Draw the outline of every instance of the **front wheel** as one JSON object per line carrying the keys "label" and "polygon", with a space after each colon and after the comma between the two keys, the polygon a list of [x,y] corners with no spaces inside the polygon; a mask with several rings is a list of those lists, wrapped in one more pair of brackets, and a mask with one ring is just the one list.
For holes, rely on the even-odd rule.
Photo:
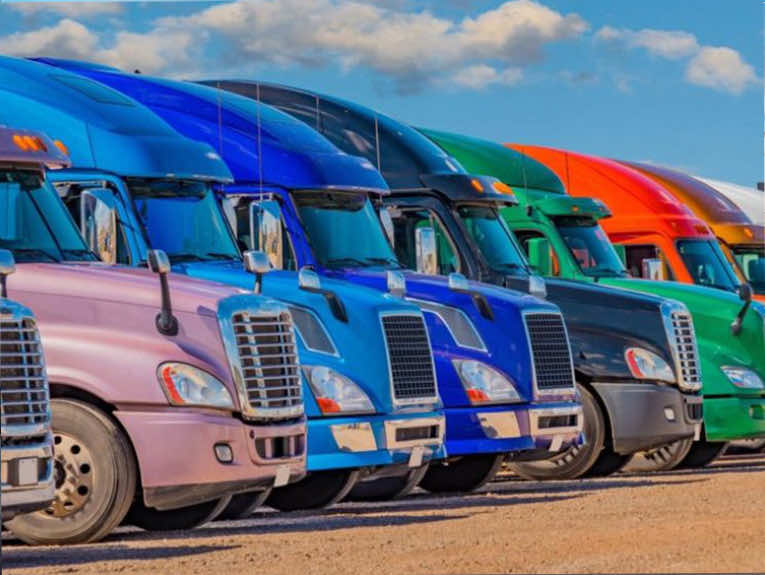
{"label": "front wheel", "polygon": [[638,472],[645,472],[668,471],[676,468],[683,461],[690,451],[693,444],[693,438],[686,438],[671,443],[636,454],[626,469],[627,471]]}
{"label": "front wheel", "polygon": [[271,493],[271,488],[266,490],[236,494],[232,496],[230,501],[226,507],[215,519],[219,521],[245,519],[251,516],[257,509],[263,505]]}
{"label": "front wheel", "polygon": [[411,470],[402,476],[390,477],[384,477],[360,482],[351,490],[346,499],[352,501],[384,501],[391,500],[403,497],[409,494],[418,484],[422,480],[428,469],[428,464]]}
{"label": "front wheel", "polygon": [[312,472],[300,481],[274,489],[266,500],[265,504],[281,511],[292,511],[325,508],[343,499],[358,481],[359,477],[359,470],[353,469],[336,470]]}
{"label": "front wheel", "polygon": [[489,454],[487,455],[475,455],[465,456],[453,462],[433,462],[418,485],[431,493],[457,492],[470,492],[478,489],[494,478],[500,469],[506,454]]}
{"label": "front wheel", "polygon": [[69,544],[99,541],[116,528],[128,512],[136,490],[137,474],[135,458],[126,436],[110,417],[90,404],[68,399],[53,399],[51,405],[54,446],[54,472],[56,484],[55,499],[48,508],[34,513],[18,516],[4,525],[23,541],[32,544]]}
{"label": "front wheel", "polygon": [[212,520],[225,509],[231,499],[230,495],[222,498],[176,509],[168,510],[159,510],[145,506],[142,501],[136,501],[130,509],[125,521],[126,524],[131,524],[150,532],[159,531],[184,530],[198,527]]}
{"label": "front wheel", "polygon": [[687,455],[677,467],[679,469],[696,469],[704,467],[712,462],[720,455],[727,445],[725,442],[710,442],[702,440],[694,442]]}

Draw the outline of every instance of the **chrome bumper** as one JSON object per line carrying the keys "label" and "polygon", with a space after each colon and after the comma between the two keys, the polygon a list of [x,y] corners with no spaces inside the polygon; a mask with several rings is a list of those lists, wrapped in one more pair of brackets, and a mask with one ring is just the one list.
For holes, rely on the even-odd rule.
{"label": "chrome bumper", "polygon": [[[583,431],[584,419],[582,406],[575,406],[571,407],[531,409],[529,415],[530,434],[534,436],[551,436],[560,435],[577,434]],[[546,419],[559,417],[566,418],[575,418],[575,423],[571,424],[554,426],[546,425],[542,425]]]}
{"label": "chrome bumper", "polygon": [[2,481],[2,516],[6,521],[18,513],[34,511],[45,507],[54,499],[55,487],[52,462],[53,450],[51,443],[39,444],[40,445],[16,447],[8,446],[2,448],[0,477]]}
{"label": "chrome bumper", "polygon": [[[445,432],[445,420],[444,416],[408,419],[395,419],[383,421],[384,444],[378,445],[372,425],[367,422],[331,425],[330,428],[334,439],[340,450],[348,452],[357,452],[374,451],[380,449],[399,450],[417,447],[436,446],[443,444]],[[400,438],[408,433],[417,434],[419,430],[424,437],[406,438]]]}

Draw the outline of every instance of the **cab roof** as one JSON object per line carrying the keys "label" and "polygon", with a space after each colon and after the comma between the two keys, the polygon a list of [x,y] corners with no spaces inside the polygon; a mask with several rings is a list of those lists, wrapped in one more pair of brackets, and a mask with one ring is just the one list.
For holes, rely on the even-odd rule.
{"label": "cab roof", "polygon": [[119,70],[83,62],[52,60],[48,63],[70,70],[109,87],[141,103],[185,136],[211,145],[225,160],[239,184],[259,183],[282,186],[291,189],[303,188],[320,189],[355,188],[383,193],[388,190],[384,180],[368,161],[342,152],[317,132],[291,116],[259,102],[215,87],[125,73]]}
{"label": "cab roof", "polygon": [[128,177],[186,178],[228,181],[232,175],[211,147],[184,138],[144,106],[108,87],[78,75],[38,62],[0,56],[0,94],[3,104],[0,108],[0,123],[11,123],[46,132],[50,137],[61,142],[69,154],[74,167],[81,169],[96,169]]}
{"label": "cab roof", "polygon": [[30,165],[41,166],[51,170],[70,167],[69,157],[60,149],[56,143],[43,133],[27,130],[14,129],[0,126],[0,163],[5,163],[17,165]]}

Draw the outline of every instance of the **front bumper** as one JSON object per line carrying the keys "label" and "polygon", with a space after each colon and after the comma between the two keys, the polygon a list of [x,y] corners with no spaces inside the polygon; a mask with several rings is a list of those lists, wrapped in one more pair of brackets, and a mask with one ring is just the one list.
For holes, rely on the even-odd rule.
{"label": "front bumper", "polygon": [[55,488],[52,463],[53,451],[51,438],[49,434],[44,442],[36,445],[22,446],[4,446],[1,451],[2,469],[1,473],[2,481],[2,520],[8,520],[18,514],[32,512],[46,507],[54,498]]}
{"label": "front bumper", "polygon": [[331,418],[311,418],[308,422],[308,451],[307,468],[309,472],[335,469],[368,468],[397,465],[418,466],[431,460],[443,458],[443,440],[445,429],[444,416],[439,412],[428,413],[358,416]]}
{"label": "front bumper", "polygon": [[704,398],[704,425],[706,440],[711,441],[730,441],[740,439],[765,437],[765,397],[750,396],[746,397],[737,397],[713,398]]}
{"label": "front bumper", "polygon": [[621,454],[628,454],[667,444],[682,439],[696,436],[699,432],[702,419],[702,396],[685,394],[673,387],[646,382],[634,383],[599,383],[595,382],[591,384],[605,405],[608,412],[614,451]]}
{"label": "front bumper", "polygon": [[[135,449],[140,471],[145,505],[162,510],[178,508],[241,492],[270,488],[299,480],[305,475],[306,422],[249,425],[227,414],[209,411],[169,408],[157,411],[116,411],[115,415],[126,429]],[[233,456],[231,462],[222,462],[216,453],[215,446],[227,445]]]}
{"label": "front bumper", "polygon": [[446,420],[446,450],[449,456],[458,456],[476,454],[505,453],[522,452],[542,449],[556,452],[571,445],[581,444],[583,440],[582,432],[583,418],[581,406],[574,401],[563,401],[554,403],[489,406],[478,406],[463,408],[445,408]]}

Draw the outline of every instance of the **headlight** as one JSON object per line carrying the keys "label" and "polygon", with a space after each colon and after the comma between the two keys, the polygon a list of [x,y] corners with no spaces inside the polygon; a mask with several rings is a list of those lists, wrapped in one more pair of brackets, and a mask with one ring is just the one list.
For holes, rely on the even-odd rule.
{"label": "headlight", "polygon": [[733,385],[739,388],[746,389],[765,389],[765,385],[759,375],[755,372],[749,369],[743,367],[727,366],[722,366],[721,369],[725,374]]}
{"label": "headlight", "polygon": [[375,408],[367,394],[356,384],[348,378],[329,368],[322,366],[303,366],[304,372],[321,411],[323,415],[357,413],[375,413]]}
{"label": "headlight", "polygon": [[202,370],[187,364],[179,363],[162,363],[158,369],[158,378],[168,400],[172,405],[191,406],[200,406],[218,408],[231,410],[235,409],[231,395],[223,383],[213,376]]}
{"label": "headlight", "polygon": [[473,404],[494,403],[498,402],[507,403],[519,402],[523,400],[513,385],[506,377],[496,370],[481,362],[473,360],[452,360],[468,397]]}
{"label": "headlight", "polygon": [[666,361],[656,354],[645,349],[641,348],[628,348],[625,353],[625,358],[632,374],[635,378],[662,381],[672,383],[676,382],[675,374]]}

